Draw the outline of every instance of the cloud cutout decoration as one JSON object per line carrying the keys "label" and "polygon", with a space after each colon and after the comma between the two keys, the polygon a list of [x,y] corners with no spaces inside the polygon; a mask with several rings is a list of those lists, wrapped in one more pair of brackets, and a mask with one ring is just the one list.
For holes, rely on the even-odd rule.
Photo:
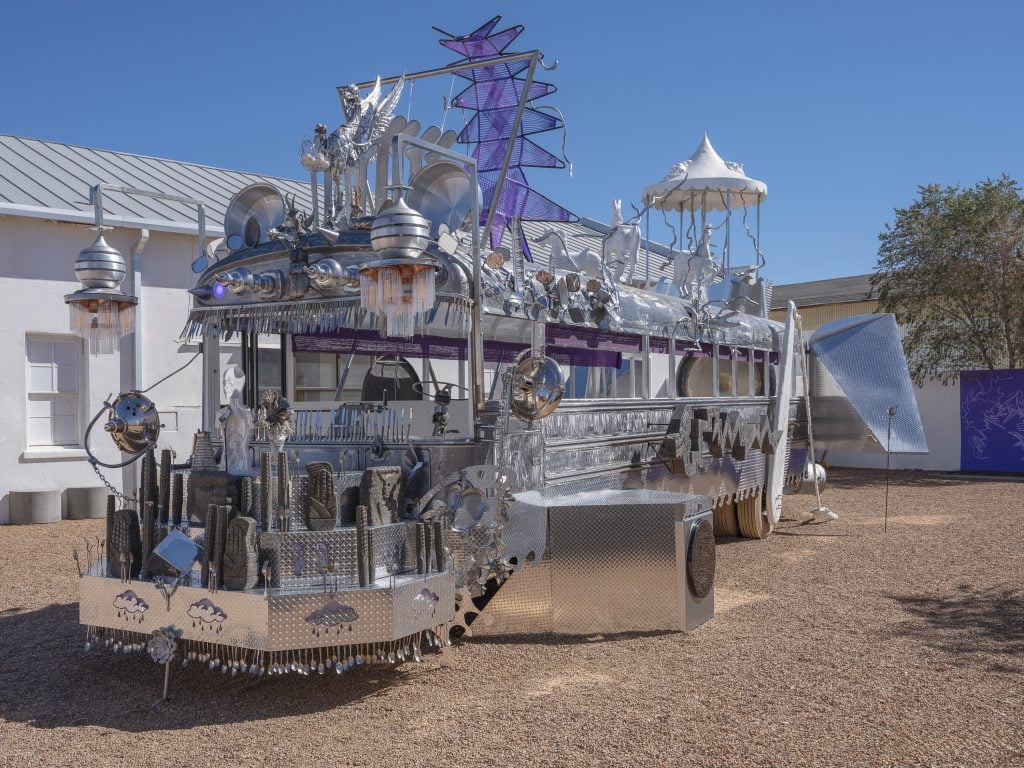
{"label": "cloud cutout decoration", "polygon": [[205,598],[190,605],[188,609],[188,615],[193,619],[201,622],[205,624],[220,624],[228,618],[225,612],[208,599]]}
{"label": "cloud cutout decoration", "polygon": [[429,588],[423,587],[413,600],[413,614],[417,620],[423,620],[434,617],[439,601],[439,596]]}
{"label": "cloud cutout decoration", "polygon": [[344,624],[350,624],[358,619],[358,613],[351,607],[332,601],[305,617],[306,622],[315,626],[332,627]]}
{"label": "cloud cutout decoration", "polygon": [[113,603],[114,607],[119,611],[123,611],[130,614],[144,614],[149,608],[149,604],[132,590],[128,590],[115,596]]}

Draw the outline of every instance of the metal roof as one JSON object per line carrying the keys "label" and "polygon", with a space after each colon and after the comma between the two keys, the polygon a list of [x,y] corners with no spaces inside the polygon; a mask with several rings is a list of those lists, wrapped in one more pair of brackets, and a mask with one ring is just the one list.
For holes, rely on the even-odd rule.
{"label": "metal roof", "polygon": [[[257,182],[271,183],[284,194],[295,194],[297,203],[308,210],[312,206],[308,182],[229,170],[203,165],[4,134],[0,134],[0,214],[89,223],[93,222],[93,210],[89,200],[89,188],[102,182],[197,199],[206,206],[207,232],[212,235],[222,234],[224,212],[232,196],[244,187]],[[104,190],[104,218],[105,224],[194,234],[197,230],[196,209],[188,204]]]}
{"label": "metal roof", "polygon": [[870,286],[870,274],[788,284],[776,284],[773,289],[771,304],[771,309],[784,309],[789,301],[793,301],[798,307],[866,301],[877,298],[877,291]]}
{"label": "metal roof", "polygon": [[[548,247],[533,243],[534,239],[543,236],[549,229],[556,229],[563,237],[568,254],[574,257],[584,249],[589,249],[600,254],[603,237],[611,230],[611,226],[582,216],[577,223],[560,222],[522,221],[521,226],[527,237],[535,263],[542,265],[547,263],[549,251]],[[650,278],[655,281],[660,277],[672,278],[673,270],[670,254],[679,252],[672,252],[667,245],[651,241],[650,246],[651,257]],[[647,240],[641,239],[641,248],[635,274],[638,279],[645,276]],[[507,228],[503,234],[502,245],[512,248],[513,244],[510,232]]]}
{"label": "metal roof", "polygon": [[[208,235],[221,235],[225,210],[235,192],[256,182],[270,183],[286,195],[293,194],[300,209],[312,209],[309,182],[242,172],[196,164],[0,133],[0,214],[92,224],[93,210],[89,198],[89,188],[101,182],[193,198],[205,204]],[[184,203],[104,190],[104,222],[109,225],[193,234],[197,233],[196,210]],[[553,227],[563,234],[569,254],[574,256],[586,247],[600,253],[602,239],[611,226],[584,217],[579,223],[521,222],[530,241]],[[673,276],[668,246],[651,242],[651,279]],[[645,244],[643,240],[636,276],[644,275]],[[547,256],[547,248],[535,246],[535,256],[542,264]],[[504,245],[513,246],[506,230]]]}

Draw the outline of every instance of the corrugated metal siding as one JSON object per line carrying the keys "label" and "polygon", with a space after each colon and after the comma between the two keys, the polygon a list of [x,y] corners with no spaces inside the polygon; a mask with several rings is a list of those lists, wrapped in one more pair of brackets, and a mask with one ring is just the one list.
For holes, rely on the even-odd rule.
{"label": "corrugated metal siding", "polygon": [[[49,209],[55,219],[61,219],[61,212],[92,213],[88,197],[90,187],[101,182],[194,198],[205,204],[210,234],[220,229],[227,205],[234,194],[246,186],[259,182],[272,184],[285,195],[295,194],[299,206],[307,210],[312,206],[308,182],[229,170],[189,163],[9,135],[0,134],[0,203]],[[163,221],[195,225],[196,211],[187,204],[113,192],[104,192],[104,213],[112,219]]]}
{"label": "corrugated metal siding", "polygon": [[[530,244],[530,248],[535,261],[538,265],[546,265],[550,251],[548,247],[533,243],[534,239],[543,235],[552,228],[563,234],[568,254],[574,258],[585,248],[599,254],[601,253],[602,239],[608,230],[608,225],[587,219],[574,223],[523,221],[521,225]],[[663,276],[671,279],[673,270],[669,247],[652,241],[650,249],[650,277],[653,282]],[[646,275],[646,241],[641,240],[641,247],[635,275],[638,279]],[[502,237],[502,245],[509,248],[513,245],[510,233],[507,229]]]}
{"label": "corrugated metal siding", "polygon": [[[851,302],[811,306],[807,307],[797,307],[802,319],[802,325],[805,332],[810,332],[830,322],[847,317],[878,312],[878,304],[876,300],[867,301]],[[786,313],[784,309],[773,309],[770,314],[771,319],[785,323]]]}
{"label": "corrugated metal siding", "polygon": [[[307,211],[312,207],[309,182],[235,171],[189,163],[9,135],[0,134],[0,205],[27,206],[40,210],[19,215],[41,215],[58,220],[91,221],[92,207],[88,200],[89,188],[101,182],[194,198],[205,204],[208,234],[215,235],[220,230],[227,205],[234,194],[252,183],[269,183],[286,195],[295,194],[298,207]],[[104,213],[111,223],[145,226],[154,221],[174,222],[195,229],[196,213],[192,206],[178,202],[104,191]],[[574,257],[585,248],[600,253],[602,236],[608,232],[608,225],[586,219],[576,223],[521,222],[530,242],[553,227],[563,234],[568,252]],[[672,275],[669,247],[651,242],[651,278]],[[540,264],[547,262],[548,248],[530,244]],[[644,276],[646,248],[642,247],[636,274]],[[507,231],[502,244],[513,247]]]}
{"label": "corrugated metal siding", "polygon": [[772,309],[784,309],[788,301],[794,301],[797,306],[808,306],[857,302],[877,299],[877,291],[871,287],[871,274],[861,275],[789,284],[780,284],[775,287]]}

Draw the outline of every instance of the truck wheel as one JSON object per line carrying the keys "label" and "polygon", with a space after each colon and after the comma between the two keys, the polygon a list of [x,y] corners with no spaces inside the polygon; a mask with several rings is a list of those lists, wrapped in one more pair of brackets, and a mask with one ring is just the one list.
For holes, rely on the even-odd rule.
{"label": "truck wheel", "polygon": [[738,537],[740,532],[737,515],[737,508],[735,503],[727,501],[713,508],[713,526],[715,537]]}
{"label": "truck wheel", "polygon": [[739,533],[742,537],[758,539],[764,539],[771,533],[772,527],[763,513],[762,508],[762,499],[761,494],[757,494],[736,503],[736,516],[738,520]]}

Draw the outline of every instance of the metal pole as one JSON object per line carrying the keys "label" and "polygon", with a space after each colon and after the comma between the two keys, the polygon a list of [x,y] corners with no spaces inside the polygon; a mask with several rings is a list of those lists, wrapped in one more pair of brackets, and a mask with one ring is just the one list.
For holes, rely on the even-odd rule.
{"label": "metal pole", "polygon": [[524,83],[523,92],[518,105],[517,112],[511,127],[509,143],[506,149],[502,165],[497,178],[495,190],[490,205],[485,226],[485,232],[489,235],[501,192],[516,143],[516,139],[532,86],[536,66],[540,58],[540,51],[535,51],[531,53],[529,69]]}
{"label": "metal pole", "polygon": [[202,342],[202,377],[202,429],[207,432],[213,433],[215,415],[220,403],[219,399],[220,359],[219,337],[220,329],[218,325],[213,324],[209,333],[203,335]]}
{"label": "metal pole", "polygon": [[889,499],[889,479],[891,456],[890,447],[891,449],[891,428],[893,419],[897,411],[897,405],[891,405],[887,411],[888,416],[887,437],[886,454],[887,458],[886,467],[885,502],[883,533],[887,532],[888,501]]}
{"label": "metal pole", "polygon": [[[391,76],[379,79],[382,86],[396,83],[403,78],[407,82],[440,75],[451,74],[469,69],[481,68],[503,63],[510,63],[536,57],[541,58],[543,54],[538,50],[511,54],[470,61],[465,61],[441,67],[403,75]],[[363,89],[373,87],[377,83],[376,79],[355,84],[356,88]],[[339,93],[342,88],[349,86],[338,86]]]}
{"label": "metal pole", "polygon": [[165,671],[163,691],[163,695],[162,700],[165,701],[169,700],[168,692],[169,690],[169,682],[170,660],[164,663]]}
{"label": "metal pole", "polygon": [[319,226],[320,222],[319,204],[318,197],[318,192],[317,171],[310,171],[311,204],[313,218],[313,226]]}
{"label": "metal pole", "polygon": [[650,213],[649,209],[645,212],[646,224],[646,241],[645,245],[646,249],[646,261],[645,284],[646,289],[650,289],[650,261],[651,257],[650,246]]}
{"label": "metal pole", "polygon": [[724,249],[724,261],[726,274],[728,275],[731,264],[730,242],[731,224],[731,190],[727,190],[726,195],[726,227]]}
{"label": "metal pole", "polygon": [[96,227],[101,235],[104,228],[103,219],[102,185],[98,184],[91,187],[90,194],[94,209],[94,217]]}
{"label": "metal pole", "polygon": [[[473,276],[473,298],[469,346],[469,364],[472,380],[472,417],[474,424],[478,423],[484,407],[484,377],[482,323],[482,280],[480,250],[479,201],[474,194],[471,198],[471,220],[474,224],[471,228]],[[470,172],[471,189],[478,187],[478,173],[475,159],[418,138],[404,134],[398,134],[392,138],[392,185],[401,185],[403,147],[408,144],[428,150],[435,154],[454,160],[467,166]]]}

